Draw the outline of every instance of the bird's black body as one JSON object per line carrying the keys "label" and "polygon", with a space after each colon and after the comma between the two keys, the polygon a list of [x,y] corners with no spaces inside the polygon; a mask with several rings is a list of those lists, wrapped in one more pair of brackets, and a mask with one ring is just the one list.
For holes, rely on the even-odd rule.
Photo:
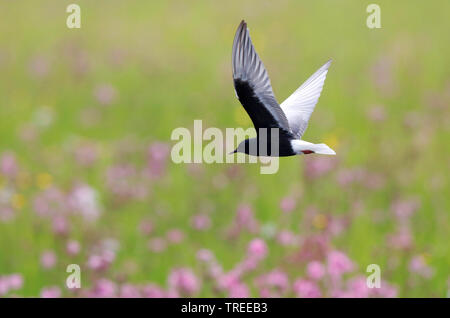
{"label": "bird's black body", "polygon": [[[259,156],[280,157],[284,157],[296,155],[296,154],[293,150],[289,140],[290,137],[284,137],[282,136],[278,137],[279,142],[271,142],[271,134],[269,133],[267,138],[258,136],[256,146],[251,145],[250,140],[252,139],[247,139],[243,141],[244,148],[242,152],[251,155]],[[280,129],[279,132],[283,132]]]}
{"label": "bird's black body", "polygon": [[291,132],[281,127],[277,121],[264,105],[255,94],[254,91],[248,82],[237,79],[234,80],[235,89],[241,103],[251,119],[257,132],[257,137],[258,141],[256,145],[256,150],[251,148],[248,138],[245,142],[245,153],[248,154],[260,156],[291,156],[297,154],[293,151],[290,140],[295,138]]}

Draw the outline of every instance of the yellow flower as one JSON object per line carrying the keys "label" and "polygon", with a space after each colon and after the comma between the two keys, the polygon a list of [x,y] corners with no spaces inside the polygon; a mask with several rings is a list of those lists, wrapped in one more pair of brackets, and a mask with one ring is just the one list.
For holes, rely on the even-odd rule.
{"label": "yellow flower", "polygon": [[36,178],[36,182],[37,186],[41,189],[45,189],[49,187],[52,183],[53,179],[51,175],[47,173],[39,173]]}
{"label": "yellow flower", "polygon": [[17,210],[23,208],[23,207],[25,204],[25,198],[22,194],[16,193],[11,198],[11,204],[13,208]]}
{"label": "yellow flower", "polygon": [[328,223],[327,217],[325,215],[321,214],[317,214],[313,219],[313,225],[318,229],[323,229],[327,227]]}

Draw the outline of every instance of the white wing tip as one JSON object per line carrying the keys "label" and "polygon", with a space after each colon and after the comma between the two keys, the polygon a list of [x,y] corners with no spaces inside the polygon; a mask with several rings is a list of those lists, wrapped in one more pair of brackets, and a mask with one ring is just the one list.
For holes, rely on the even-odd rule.
{"label": "white wing tip", "polygon": [[330,66],[333,60],[333,59],[330,58],[321,68],[322,69],[326,69],[327,71]]}

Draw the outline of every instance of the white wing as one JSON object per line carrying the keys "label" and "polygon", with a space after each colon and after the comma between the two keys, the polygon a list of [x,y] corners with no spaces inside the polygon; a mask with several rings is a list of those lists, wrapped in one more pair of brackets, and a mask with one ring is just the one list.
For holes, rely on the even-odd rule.
{"label": "white wing", "polygon": [[300,139],[306,130],[308,122],[317,102],[322,90],[328,69],[332,61],[330,60],[326,63],[308,79],[290,96],[280,105],[288,120],[290,128],[295,136]]}

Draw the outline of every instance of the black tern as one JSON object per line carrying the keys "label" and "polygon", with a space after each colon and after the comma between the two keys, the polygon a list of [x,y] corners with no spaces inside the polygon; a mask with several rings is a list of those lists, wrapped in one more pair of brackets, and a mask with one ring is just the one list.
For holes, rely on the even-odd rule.
{"label": "black tern", "polygon": [[[311,115],[321,93],[331,60],[326,63],[308,79],[289,97],[280,105],[275,98],[267,72],[252,44],[246,22],[242,20],[236,32],[232,50],[232,64],[234,85],[236,94],[240,102],[250,117],[257,132],[257,138],[244,139],[232,153],[238,152],[258,156],[291,156],[299,154],[308,154],[312,153],[330,155],[336,155],[335,151],[325,144],[314,144],[300,139],[306,130]],[[274,144],[271,132],[274,127],[278,132],[278,141]],[[261,131],[266,131],[263,137]]]}

